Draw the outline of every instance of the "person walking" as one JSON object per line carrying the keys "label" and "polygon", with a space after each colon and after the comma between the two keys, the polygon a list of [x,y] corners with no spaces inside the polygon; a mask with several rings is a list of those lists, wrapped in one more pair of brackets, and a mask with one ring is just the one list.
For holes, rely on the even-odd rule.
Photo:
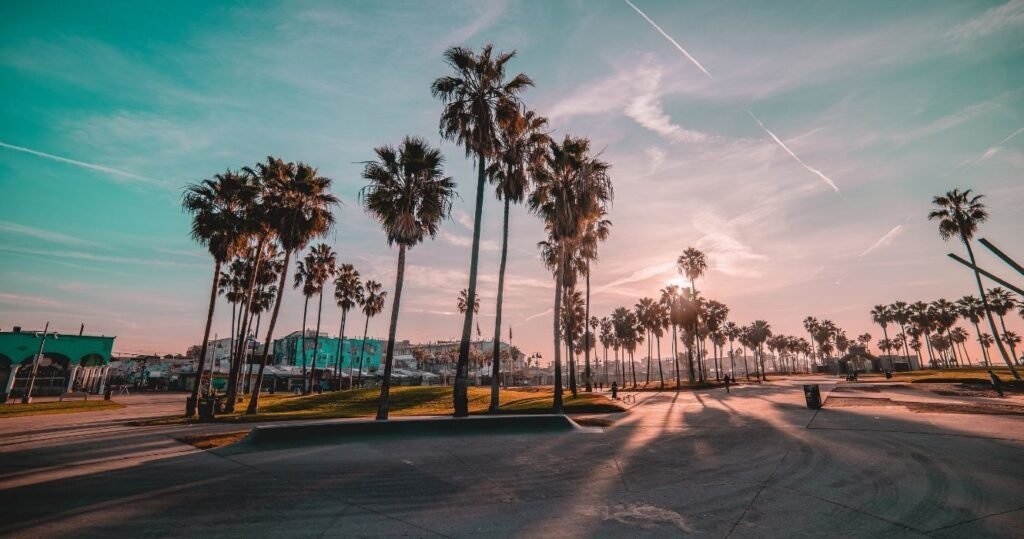
{"label": "person walking", "polygon": [[725,387],[727,394],[730,393],[730,387],[731,379],[730,374],[726,373],[723,378]]}
{"label": "person walking", "polygon": [[990,369],[987,371],[990,377],[991,383],[993,387],[998,394],[1000,398],[1004,398],[1004,394],[1002,390],[1002,383],[999,377]]}

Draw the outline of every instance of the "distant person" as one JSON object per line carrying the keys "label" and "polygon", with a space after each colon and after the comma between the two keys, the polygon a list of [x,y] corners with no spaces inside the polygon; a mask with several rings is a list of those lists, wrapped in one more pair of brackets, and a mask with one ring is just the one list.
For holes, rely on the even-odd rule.
{"label": "distant person", "polygon": [[999,377],[990,369],[987,371],[990,377],[991,383],[993,387],[998,394],[1000,398],[1004,398],[1004,394],[1002,390],[1002,383]]}
{"label": "distant person", "polygon": [[617,399],[618,388],[617,383],[616,381],[613,381],[610,386],[613,399]]}
{"label": "distant person", "polygon": [[725,387],[727,393],[730,393],[730,387],[731,379],[730,374],[726,373],[723,378]]}

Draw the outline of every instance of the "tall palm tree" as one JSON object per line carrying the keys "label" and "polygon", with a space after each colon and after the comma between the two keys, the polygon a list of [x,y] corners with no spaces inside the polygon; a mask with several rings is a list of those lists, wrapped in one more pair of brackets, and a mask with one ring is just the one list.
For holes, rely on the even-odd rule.
{"label": "tall palm tree", "polygon": [[930,334],[934,325],[934,321],[931,313],[928,308],[928,304],[922,301],[918,301],[909,306],[910,313],[910,319],[914,326],[914,330],[910,334],[918,336],[924,336],[925,348],[929,358],[929,364],[934,368],[936,364],[933,354],[931,343]]}
{"label": "tall palm tree", "polygon": [[[397,149],[388,145],[375,148],[377,160],[365,163],[363,178],[369,182],[360,192],[360,198],[368,213],[382,224],[389,246],[397,244],[399,248],[393,301],[381,392],[378,405],[377,420],[388,420],[390,379],[393,366],[394,348],[405,269],[406,251],[437,234],[441,222],[449,217],[456,185],[451,177],[445,176],[442,153],[420,138],[406,137]],[[476,299],[472,285],[468,293],[467,303],[472,304]]]}
{"label": "tall palm tree", "polygon": [[488,170],[488,175],[496,186],[496,195],[503,203],[502,248],[499,269],[492,357],[491,398],[489,409],[493,414],[499,407],[500,347],[505,275],[507,266],[510,204],[523,202],[528,194],[531,173],[540,163],[545,148],[550,140],[546,132],[547,119],[521,107],[513,107],[505,101],[497,110],[496,154]]}
{"label": "tall palm tree", "polygon": [[962,327],[956,327],[949,331],[949,337],[952,343],[959,345],[961,349],[961,353],[966,360],[969,366],[972,366],[968,352],[964,345],[969,338],[969,334]]}
{"label": "tall palm tree", "polygon": [[[577,344],[582,341],[586,321],[585,316],[585,306],[583,294],[573,288],[568,288],[562,307],[561,318],[561,325],[569,357],[574,357],[577,352]],[[570,391],[574,397],[578,395],[578,388],[575,382],[575,376],[570,376]],[[570,374],[575,374],[576,367],[573,363],[570,368]]]}
{"label": "tall palm tree", "polygon": [[767,381],[763,353],[762,346],[772,334],[770,325],[765,320],[757,320],[749,326],[751,343],[757,350],[757,356],[760,369],[760,373],[762,381]]}
{"label": "tall palm tree", "polygon": [[[976,334],[980,343],[981,332],[979,324],[983,315],[982,311],[984,307],[980,299],[972,295],[966,295],[956,302],[960,315],[964,318],[970,321],[976,330]],[[986,346],[982,348],[982,357],[985,367],[990,366],[990,362]]]}
{"label": "tall palm tree", "polygon": [[[879,304],[872,309],[870,313],[872,321],[879,325],[883,331],[884,341],[888,343],[890,342],[887,332],[887,324],[892,321],[892,314],[888,306]],[[887,348],[886,352],[890,352]]]}
{"label": "tall palm tree", "polygon": [[613,191],[608,173],[610,165],[590,155],[590,141],[585,138],[575,138],[567,135],[561,144],[553,140],[534,176],[536,187],[529,199],[530,209],[544,220],[550,240],[541,244],[547,244],[551,257],[545,257],[545,264],[555,271],[555,292],[554,319],[553,323],[555,382],[554,412],[562,412],[560,351],[561,345],[558,319],[564,283],[570,279],[569,271],[573,255],[578,252],[578,244],[588,225],[603,214],[606,206],[613,198]]}
{"label": "tall palm tree", "polygon": [[680,292],[678,285],[669,285],[661,290],[661,295],[659,300],[665,308],[665,310],[672,333],[671,338],[670,352],[672,356],[675,373],[676,385],[678,389],[680,383],[677,344],[677,325],[672,316],[673,309]]}
{"label": "tall palm tree", "polygon": [[[597,261],[598,244],[606,240],[610,233],[611,221],[603,218],[605,212],[602,208],[597,216],[593,217],[587,224],[580,240],[580,255],[584,263],[586,316],[590,318],[590,280],[592,263]],[[593,339],[589,330],[585,336],[585,388],[588,392],[592,391],[592,385],[590,373],[590,351]]]}
{"label": "tall palm tree", "polygon": [[[811,350],[811,355],[814,356],[815,352],[814,345],[816,341],[815,336],[814,336],[819,325],[819,321],[815,318],[811,316],[807,316],[803,321],[803,326],[808,333],[810,338]],[[813,363],[813,356],[812,361]]]}
{"label": "tall palm tree", "polygon": [[961,240],[967,251],[974,274],[979,293],[985,308],[985,312],[991,330],[995,338],[996,346],[1016,381],[1020,382],[1021,378],[1000,339],[980,277],[971,245],[971,240],[981,224],[987,220],[988,212],[981,200],[983,195],[972,196],[970,189],[965,190],[953,189],[944,195],[933,197],[933,205],[938,208],[929,213],[928,219],[939,221],[939,233],[941,238],[947,241],[953,238]]}
{"label": "tall palm tree", "polygon": [[[727,318],[730,309],[724,304],[715,300],[711,300],[707,302],[705,313],[705,321],[709,333],[714,341]],[[720,368],[717,348],[715,348],[714,358],[716,373],[716,381],[720,379]]]}
{"label": "tall palm tree", "polygon": [[341,376],[343,365],[343,350],[347,317],[348,312],[363,301],[364,291],[359,272],[350,264],[341,264],[334,281],[335,287],[335,300],[342,313],[339,330],[339,340],[337,350],[335,371],[338,382],[337,390],[341,390]]}
{"label": "tall palm tree", "polygon": [[[359,371],[356,386],[361,385],[361,381],[367,340],[368,336],[368,326],[370,319],[380,313],[384,307],[387,294],[383,289],[381,284],[372,280],[365,281],[365,294],[360,305],[362,311],[365,316],[364,334],[361,341],[359,359]],[[350,379],[352,379],[352,373],[350,367]]]}
{"label": "tall palm tree", "polygon": [[1011,350],[1015,350],[1016,345],[1021,344],[1021,337],[1014,332],[1010,331],[1005,331],[1000,337],[1010,346]]}
{"label": "tall palm tree", "polygon": [[[910,320],[910,312],[909,305],[903,301],[896,301],[888,307],[891,320],[899,325],[902,333],[906,335],[907,331],[907,327],[906,327]],[[909,357],[910,353],[905,338],[903,344],[905,354]]]}
{"label": "tall palm tree", "polygon": [[694,349],[697,336],[697,326],[699,322],[700,299],[692,289],[683,290],[676,302],[676,308],[670,312],[670,317],[682,330],[680,338],[684,341],[687,351],[688,381],[692,384],[698,380],[694,369]]}
{"label": "tall palm tree", "polygon": [[734,341],[739,337],[740,329],[738,325],[735,322],[729,321],[723,325],[723,333],[728,340],[730,347],[730,375],[734,380],[736,376],[735,371],[734,352],[733,345]]}
{"label": "tall palm tree", "polygon": [[[634,305],[634,311],[640,326],[648,338],[653,328],[653,318],[650,311],[654,308],[655,302],[652,298],[646,297],[641,299]],[[648,350],[647,365],[645,371],[645,386],[650,383],[652,353],[651,344],[653,339],[647,338]]]}
{"label": "tall palm tree", "polygon": [[615,346],[614,339],[614,331],[611,318],[606,316],[599,320],[599,339],[603,349],[603,355],[604,373],[603,380],[605,384],[609,384],[608,375],[608,347]]}
{"label": "tall palm tree", "polygon": [[[273,336],[283,297],[291,255],[299,252],[315,238],[325,236],[334,225],[333,208],[339,204],[338,198],[330,193],[331,179],[320,175],[317,169],[304,163],[293,164],[287,163],[280,166],[271,167],[271,171],[263,179],[265,190],[263,198],[266,218],[281,249],[284,253],[275,302],[260,361],[260,365],[253,391],[246,413],[250,415],[258,413],[259,398],[266,365],[273,342]],[[229,399],[228,404],[233,406],[233,400]]]}
{"label": "tall palm tree", "polygon": [[[956,307],[951,303],[944,299],[940,299],[933,302],[929,307],[932,313],[932,317],[936,324],[936,329],[939,336],[945,337],[956,323],[958,316]],[[952,363],[957,363],[955,347],[951,344],[949,349],[953,357],[947,359],[947,365],[952,359]]]}
{"label": "tall palm tree", "polygon": [[[487,162],[497,156],[499,149],[499,117],[504,112],[518,109],[520,93],[533,84],[533,80],[521,73],[506,81],[505,65],[514,57],[515,52],[493,55],[493,45],[487,44],[478,55],[465,47],[451,47],[444,54],[445,60],[454,74],[436,79],[431,86],[433,96],[440,99],[444,105],[440,120],[440,131],[442,136],[463,146],[467,156],[473,155],[478,165],[478,176],[475,203],[474,225],[468,288],[470,303],[476,299],[479,250]],[[467,379],[473,314],[468,309],[465,315],[458,359],[454,395],[455,417],[468,416]]]}
{"label": "tall palm tree", "polygon": [[317,382],[315,373],[317,368],[316,363],[319,356],[320,333],[323,302],[323,293],[326,283],[337,271],[337,260],[336,253],[326,244],[322,243],[313,247],[310,253],[314,266],[313,277],[315,287],[319,295],[319,300],[316,329],[314,337],[314,347],[309,379],[309,387],[308,392],[312,391],[314,386]]}
{"label": "tall palm tree", "polygon": [[[978,337],[979,344],[987,356],[988,350],[992,345],[994,341],[991,335],[987,333],[982,332]],[[990,366],[989,364],[985,366]]]}
{"label": "tall palm tree", "polygon": [[[996,287],[987,291],[987,300],[992,313],[997,315],[1004,335],[1009,334],[1005,325],[1005,315],[1011,312],[1016,306],[1016,301],[1012,293],[1000,287]],[[1016,360],[1017,356],[1015,343],[1006,342],[1010,349],[1011,356]]]}
{"label": "tall palm tree", "polygon": [[[677,260],[677,268],[680,274],[690,280],[692,293],[697,294],[697,290],[695,284],[696,279],[702,277],[706,273],[707,267],[707,259],[705,254],[701,251],[693,247],[687,247]],[[697,338],[697,349],[698,363],[701,363],[703,358],[701,350],[701,339]],[[700,369],[702,382],[703,380],[703,369]],[[700,323],[699,311],[696,323]]]}
{"label": "tall palm tree", "polygon": [[195,414],[206,356],[222,266],[245,247],[247,237],[243,225],[245,217],[244,213],[250,206],[250,199],[256,196],[256,189],[247,175],[226,171],[202,182],[188,185],[182,194],[182,207],[185,212],[192,214],[191,235],[194,240],[208,250],[214,260],[214,270],[206,321],[191,395],[186,404],[186,417],[191,417]]}
{"label": "tall palm tree", "polygon": [[316,262],[312,253],[307,253],[304,259],[297,262],[293,286],[297,289],[301,288],[304,299],[304,303],[300,341],[300,351],[302,362],[302,375],[303,395],[308,394],[307,387],[307,360],[308,356],[307,337],[308,304],[310,300],[317,292],[315,273]]}

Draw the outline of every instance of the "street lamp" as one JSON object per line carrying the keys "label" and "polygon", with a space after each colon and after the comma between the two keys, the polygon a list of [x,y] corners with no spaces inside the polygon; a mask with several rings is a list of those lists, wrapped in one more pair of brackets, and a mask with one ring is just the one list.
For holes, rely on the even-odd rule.
{"label": "street lamp", "polygon": [[[33,362],[27,390],[25,394],[22,398],[22,404],[30,404],[32,399],[31,396],[37,373],[39,363],[43,356],[44,344],[49,333],[48,330],[49,322],[47,322],[42,333],[41,341],[36,355]],[[55,331],[53,334],[54,339],[58,339],[58,335]],[[35,336],[39,337],[38,332]]]}

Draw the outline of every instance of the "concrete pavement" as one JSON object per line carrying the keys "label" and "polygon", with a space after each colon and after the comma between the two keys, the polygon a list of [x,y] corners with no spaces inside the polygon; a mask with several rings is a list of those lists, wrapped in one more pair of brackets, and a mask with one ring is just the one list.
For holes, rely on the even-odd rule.
{"label": "concrete pavement", "polygon": [[[0,420],[0,536],[384,536],[660,536],[755,537],[778,536],[875,536],[1000,537],[1024,535],[1024,417],[914,413],[900,406],[807,410],[799,380],[695,392],[639,394],[638,404],[608,428],[581,432],[427,437],[324,444],[312,443],[260,451],[245,445],[201,452],[173,438],[201,428],[186,426],[131,427],[121,418],[59,416],[56,427],[45,417]],[[213,429],[238,430],[239,425],[215,425]]]}

